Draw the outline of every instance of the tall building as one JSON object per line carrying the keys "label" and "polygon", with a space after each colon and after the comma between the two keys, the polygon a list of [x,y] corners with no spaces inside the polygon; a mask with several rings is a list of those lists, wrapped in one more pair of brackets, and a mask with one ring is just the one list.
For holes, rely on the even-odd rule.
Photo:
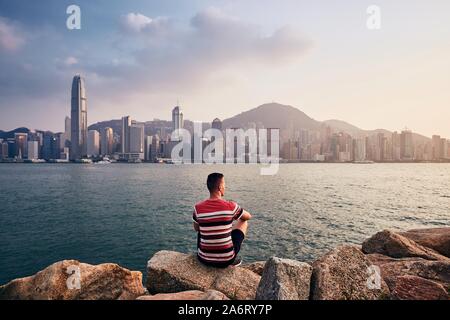
{"label": "tall building", "polygon": [[80,75],[76,75],[73,79],[72,85],[71,100],[71,147],[70,156],[71,160],[81,159],[87,155],[87,137],[88,133],[87,124],[87,102],[84,79]]}
{"label": "tall building", "polygon": [[99,156],[100,152],[100,136],[98,131],[96,130],[89,130],[88,134],[87,149],[87,154],[88,156],[92,156],[94,157]]}
{"label": "tall building", "polygon": [[7,159],[9,157],[8,152],[8,143],[7,141],[4,141],[0,142],[0,159]]}
{"label": "tall building", "polygon": [[443,158],[444,158],[444,151],[445,143],[445,139],[443,139],[438,135],[433,135],[432,138],[432,160],[439,160]]}
{"label": "tall building", "polygon": [[130,128],[130,153],[144,153],[144,127],[143,125],[133,124]]}
{"label": "tall building", "polygon": [[114,137],[113,133],[113,129],[109,127],[105,127],[103,131],[101,137],[101,154],[105,156],[112,155],[113,153]]}
{"label": "tall building", "polygon": [[152,160],[151,153],[151,149],[153,140],[153,136],[145,136],[144,156],[144,158],[145,161],[150,161]]}
{"label": "tall building", "polygon": [[[181,110],[180,106],[176,106],[172,111],[172,130],[174,131],[180,129],[182,129],[184,126],[183,113]],[[177,136],[176,135],[175,140],[179,140],[179,137]]]}
{"label": "tall building", "polygon": [[39,145],[38,141],[28,141],[28,151],[27,158],[30,160],[35,160],[39,158]]}
{"label": "tall building", "polygon": [[405,129],[405,130],[401,132],[400,139],[400,144],[401,160],[413,160],[414,158],[414,152],[413,139],[412,132],[409,130]]}
{"label": "tall building", "polygon": [[51,160],[58,159],[60,154],[59,153],[59,147],[58,140],[52,132],[44,132],[43,135],[42,156],[43,159],[47,160]]}
{"label": "tall building", "polygon": [[126,116],[122,118],[122,125],[121,144],[121,152],[125,154],[126,153],[130,153],[130,134],[131,122],[131,118],[128,116]]}
{"label": "tall building", "polygon": [[18,159],[22,159],[26,158],[28,153],[27,150],[28,144],[27,146],[28,134],[26,133],[15,133],[15,146],[16,150],[15,151],[15,155]]}
{"label": "tall building", "polygon": [[65,129],[61,136],[61,149],[65,148],[70,146],[71,134],[71,118],[66,116],[65,121]]}
{"label": "tall building", "polygon": [[222,131],[222,121],[220,119],[216,118],[215,118],[212,123],[212,129],[216,129]]}

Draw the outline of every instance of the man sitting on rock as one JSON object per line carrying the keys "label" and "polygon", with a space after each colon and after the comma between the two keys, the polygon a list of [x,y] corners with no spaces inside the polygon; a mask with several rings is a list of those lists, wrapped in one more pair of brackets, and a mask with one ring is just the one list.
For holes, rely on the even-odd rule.
{"label": "man sitting on rock", "polygon": [[232,265],[237,266],[241,264],[241,259],[237,257],[242,243],[246,236],[248,227],[248,222],[251,218],[251,214],[243,209],[236,203],[232,201],[227,201],[223,199],[225,192],[225,182],[223,174],[219,173],[211,173],[207,179],[207,187],[210,193],[210,197],[194,206],[193,218],[194,222],[194,228],[198,233],[198,239],[197,243],[198,251],[198,259],[203,263],[207,265],[222,268]]}

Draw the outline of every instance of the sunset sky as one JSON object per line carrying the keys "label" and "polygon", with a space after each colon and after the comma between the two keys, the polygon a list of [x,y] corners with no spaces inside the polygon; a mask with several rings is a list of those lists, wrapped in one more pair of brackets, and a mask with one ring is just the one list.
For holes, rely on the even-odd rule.
{"label": "sunset sky", "polygon": [[[137,1],[85,0],[0,0],[0,129],[9,130],[22,126],[36,129],[63,130],[65,116],[70,114],[70,90],[72,77],[79,72],[85,77],[88,97],[88,123],[117,118],[128,115],[137,120],[170,119],[172,107],[179,101],[188,120],[209,121],[216,117],[224,119],[262,104],[273,101],[297,107],[316,120],[341,119],[365,129],[402,130],[405,126],[424,135],[440,134],[450,139],[450,0],[417,1],[391,0],[304,1],[296,0],[177,1],[167,0]],[[81,7],[81,30],[67,30],[66,25],[66,7],[75,3]],[[369,30],[366,25],[368,7],[374,4],[381,8],[381,30]]]}

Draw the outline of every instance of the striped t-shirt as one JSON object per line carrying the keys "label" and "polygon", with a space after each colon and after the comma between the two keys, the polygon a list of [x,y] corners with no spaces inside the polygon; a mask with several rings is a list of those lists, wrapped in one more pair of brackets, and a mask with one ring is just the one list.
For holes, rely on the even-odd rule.
{"label": "striped t-shirt", "polygon": [[240,218],[243,212],[242,208],[234,202],[220,199],[207,199],[195,205],[193,215],[193,220],[198,223],[199,227],[198,246],[198,255],[200,259],[210,263],[226,263],[235,258],[235,254],[231,235],[232,233],[232,221]]}

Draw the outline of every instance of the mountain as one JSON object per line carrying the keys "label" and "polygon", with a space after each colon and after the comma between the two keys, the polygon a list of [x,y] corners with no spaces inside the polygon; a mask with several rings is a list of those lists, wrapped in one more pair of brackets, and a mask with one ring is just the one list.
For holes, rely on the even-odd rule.
{"label": "mountain", "polygon": [[10,131],[4,131],[0,130],[0,139],[5,139],[14,138],[16,132],[17,133],[29,133],[30,131],[29,129],[24,127],[20,127]]}
{"label": "mountain", "polygon": [[269,104],[264,104],[258,107],[245,112],[223,121],[223,128],[230,128],[237,127],[242,128],[247,127],[249,123],[261,123],[267,128],[299,128],[312,130],[316,130],[320,129],[321,123],[311,118],[298,109],[288,105],[284,105],[276,103],[271,103]]}

